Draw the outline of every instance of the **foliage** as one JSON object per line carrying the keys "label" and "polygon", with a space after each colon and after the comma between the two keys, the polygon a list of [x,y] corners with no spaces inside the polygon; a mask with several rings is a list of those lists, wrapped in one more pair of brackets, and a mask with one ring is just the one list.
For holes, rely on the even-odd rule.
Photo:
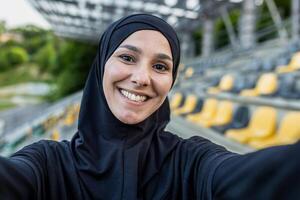
{"label": "foliage", "polygon": [[3,50],[0,51],[0,72],[7,70],[9,66],[9,63],[6,57],[7,51],[3,49]]}
{"label": "foliage", "polygon": [[0,71],[3,71],[13,67],[17,65],[22,64],[28,62],[29,58],[29,56],[24,48],[22,48],[17,46],[15,47],[10,47],[6,49],[3,49],[0,53]]}
{"label": "foliage", "polygon": [[29,54],[34,54],[38,51],[45,45],[50,42],[50,44],[55,36],[54,36],[53,32],[48,30],[44,30],[32,25],[26,25],[28,26],[21,27],[11,30],[12,32],[16,33],[21,34],[24,39],[23,43],[22,41],[22,46],[27,50]]}
{"label": "foliage", "polygon": [[45,45],[37,51],[38,52],[34,55],[33,60],[36,64],[38,64],[43,72],[48,71],[51,73],[54,69],[56,64],[56,57],[57,57],[55,49],[53,43],[48,43]]}
{"label": "foliage", "polygon": [[0,86],[5,86],[17,84],[25,82],[50,82],[51,77],[46,73],[45,74],[41,74],[37,65],[31,64],[23,64],[23,65],[16,67],[7,69],[7,70],[0,73]]}
{"label": "foliage", "polygon": [[[22,36],[24,40],[21,42],[11,40],[5,43],[1,44],[0,59],[0,85],[19,83],[23,81],[49,81],[56,85],[54,92],[49,99],[51,100],[55,100],[64,96],[70,94],[83,88],[89,69],[95,55],[96,49],[95,45],[56,37],[52,31],[44,30],[34,26],[26,26],[13,29],[8,31]],[[12,76],[8,74],[14,74]]]}
{"label": "foliage", "polygon": [[83,88],[89,69],[91,65],[96,52],[96,46],[92,44],[88,44],[75,41],[67,40],[61,46],[58,53],[57,57],[57,61],[56,68],[53,72],[57,77],[56,82],[58,88],[52,96],[52,99],[56,99],[72,93],[77,91]]}
{"label": "foliage", "polygon": [[[272,26],[274,26],[275,28],[274,22],[272,18],[269,10],[265,1],[258,11],[258,15],[256,23],[256,32],[261,32],[266,28]],[[274,2],[283,20],[288,18],[290,16],[291,12],[291,7],[290,9],[291,4],[291,1],[279,0],[274,0]],[[274,31],[270,32],[271,33],[266,33],[257,38],[257,42],[263,42],[270,39],[277,37],[278,37],[278,33],[274,27]]]}
{"label": "foliage", "polygon": [[[229,37],[226,30],[225,24],[221,17],[217,19],[216,18],[215,29],[215,34],[214,32],[215,40],[215,48],[217,49],[225,46],[229,44]],[[228,13],[229,15],[230,20],[234,29],[235,33],[238,33],[238,25],[241,13],[240,10],[236,9],[232,10]]]}
{"label": "foliage", "polygon": [[193,35],[192,34],[195,44],[195,55],[199,55],[203,52],[201,52],[202,48],[201,50],[202,46],[202,30],[203,29],[199,28],[194,32],[192,33]]}
{"label": "foliage", "polygon": [[10,65],[14,66],[17,65],[27,62],[29,59],[28,55],[25,49],[20,47],[11,47],[8,51],[6,55],[7,60],[9,61]]}

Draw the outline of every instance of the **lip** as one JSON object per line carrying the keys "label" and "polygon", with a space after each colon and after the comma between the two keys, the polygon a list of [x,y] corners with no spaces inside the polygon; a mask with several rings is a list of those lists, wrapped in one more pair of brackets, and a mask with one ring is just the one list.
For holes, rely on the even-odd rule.
{"label": "lip", "polygon": [[121,90],[125,90],[133,94],[141,96],[146,96],[148,100],[149,99],[152,98],[151,95],[147,94],[143,92],[138,91],[134,91],[132,90],[119,87],[116,88],[120,91]]}
{"label": "lip", "polygon": [[[124,99],[124,101],[128,104],[130,104],[136,106],[140,106],[145,104],[152,98],[148,96],[140,93],[133,92],[131,92],[135,94],[147,96],[148,99],[146,101],[142,101],[138,102],[139,101],[133,101],[129,99],[122,94],[120,90],[123,88],[117,88],[118,92],[122,99]],[[128,90],[126,90],[130,92],[132,91]]]}

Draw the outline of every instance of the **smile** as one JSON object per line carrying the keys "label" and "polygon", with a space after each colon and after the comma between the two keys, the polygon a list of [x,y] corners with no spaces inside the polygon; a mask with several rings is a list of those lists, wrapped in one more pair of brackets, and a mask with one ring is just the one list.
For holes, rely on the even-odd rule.
{"label": "smile", "polygon": [[139,102],[143,102],[147,100],[148,98],[147,96],[135,94],[123,89],[120,89],[121,94],[128,99],[132,101]]}

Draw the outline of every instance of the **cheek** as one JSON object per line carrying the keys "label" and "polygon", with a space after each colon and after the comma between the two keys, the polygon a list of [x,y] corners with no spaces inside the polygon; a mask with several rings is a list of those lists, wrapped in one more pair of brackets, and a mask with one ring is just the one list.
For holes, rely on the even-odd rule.
{"label": "cheek", "polygon": [[107,80],[104,82],[108,82],[113,83],[127,78],[129,73],[128,71],[125,67],[120,64],[119,64],[115,62],[110,62],[105,69],[104,76],[104,80]]}
{"label": "cheek", "polygon": [[154,86],[156,91],[157,91],[158,95],[162,97],[166,97],[167,96],[169,91],[170,91],[172,83],[172,77],[171,77],[167,75],[164,76],[160,75],[162,76],[158,76],[153,79]]}

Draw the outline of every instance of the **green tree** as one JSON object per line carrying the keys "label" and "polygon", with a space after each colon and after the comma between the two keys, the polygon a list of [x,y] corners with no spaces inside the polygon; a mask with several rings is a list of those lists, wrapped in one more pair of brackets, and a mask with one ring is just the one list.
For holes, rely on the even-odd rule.
{"label": "green tree", "polygon": [[9,63],[6,57],[7,53],[7,50],[2,48],[2,50],[0,52],[0,72],[3,71],[7,70],[9,67]]}
{"label": "green tree", "polygon": [[57,89],[53,95],[51,99],[56,99],[72,93],[77,91],[83,88],[86,80],[89,69],[92,63],[97,49],[94,44],[83,43],[77,41],[67,40],[62,42],[60,47],[58,51],[56,68],[53,72],[57,79],[55,80],[57,84]]}
{"label": "green tree", "polygon": [[27,54],[26,50],[20,47],[11,47],[7,48],[3,48],[0,52],[0,71],[4,71],[16,66],[17,65],[22,64],[28,62],[29,58],[28,54]]}
{"label": "green tree", "polygon": [[37,52],[33,57],[33,61],[38,64],[41,69],[41,71],[48,71],[51,73],[55,68],[56,61],[57,55],[56,51],[53,44],[49,42],[37,51]]}
{"label": "green tree", "polygon": [[20,47],[11,47],[8,51],[6,55],[6,57],[10,65],[14,66],[20,64],[27,62],[28,62],[29,58],[29,57],[25,49]]}

